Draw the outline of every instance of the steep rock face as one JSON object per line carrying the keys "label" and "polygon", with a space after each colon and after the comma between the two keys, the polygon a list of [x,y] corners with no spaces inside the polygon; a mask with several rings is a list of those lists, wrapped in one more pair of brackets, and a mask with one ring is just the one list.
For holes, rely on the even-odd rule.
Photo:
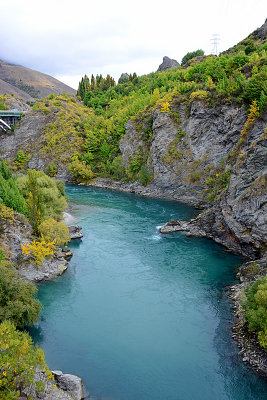
{"label": "steep rock face", "polygon": [[139,151],[147,155],[147,167],[153,171],[153,185],[162,190],[171,190],[176,199],[196,205],[206,202],[202,191],[207,187],[205,180],[221,161],[229,152],[239,139],[241,129],[246,119],[245,109],[235,106],[219,105],[215,107],[209,107],[200,101],[195,101],[189,110],[187,105],[181,104],[176,104],[172,111],[172,115],[168,113],[164,113],[156,109],[153,113],[152,137],[148,142],[142,133],[138,132],[133,122],[128,122],[126,126],[126,133],[120,142],[123,164],[127,165]]}
{"label": "steep rock face", "polygon": [[174,59],[170,59],[169,57],[165,56],[164,55],[162,64],[160,64],[157,71],[164,71],[171,68],[175,68],[179,66],[179,63]]}
{"label": "steep rock face", "polygon": [[[245,141],[240,148],[240,135],[247,118],[245,109],[236,105],[224,104],[209,107],[202,101],[198,100],[191,103],[190,107],[184,104],[177,104],[168,112],[162,112],[156,109],[152,114],[152,134],[149,140],[134,120],[126,124],[126,133],[120,143],[123,165],[129,165],[135,156],[141,155],[146,162],[147,168],[153,172],[153,183],[150,190],[156,189],[170,194],[172,198],[195,205],[209,208],[186,228],[191,234],[209,237],[237,252],[254,259],[266,252],[267,212],[266,174],[267,170],[267,149],[265,128],[267,119],[266,114],[256,120]],[[222,176],[226,178],[224,184],[218,190],[216,182]],[[212,180],[214,187],[207,183]],[[182,230],[179,225],[177,230]]]}

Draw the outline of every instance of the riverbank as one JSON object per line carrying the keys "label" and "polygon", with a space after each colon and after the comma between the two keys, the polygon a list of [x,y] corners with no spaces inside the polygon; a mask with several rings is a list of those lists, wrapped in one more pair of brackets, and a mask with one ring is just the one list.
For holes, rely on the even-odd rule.
{"label": "riverbank", "polygon": [[112,190],[127,193],[133,193],[145,197],[172,200],[185,204],[198,208],[202,209],[210,204],[207,202],[201,202],[198,200],[191,197],[185,201],[184,197],[181,197],[175,190],[167,189],[163,189],[151,184],[144,186],[137,182],[133,182],[115,181],[109,178],[97,178],[91,182],[84,184],[85,186],[94,187]]}
{"label": "riverbank", "polygon": [[248,262],[240,266],[237,277],[241,282],[229,288],[229,296],[234,304],[234,310],[235,320],[233,328],[233,338],[237,343],[240,349],[239,354],[244,362],[254,369],[258,373],[267,379],[267,353],[263,348],[259,346],[256,334],[248,330],[248,326],[244,318],[244,313],[242,307],[242,303],[244,300],[246,290],[255,280],[266,276],[267,270],[267,263],[265,259]]}

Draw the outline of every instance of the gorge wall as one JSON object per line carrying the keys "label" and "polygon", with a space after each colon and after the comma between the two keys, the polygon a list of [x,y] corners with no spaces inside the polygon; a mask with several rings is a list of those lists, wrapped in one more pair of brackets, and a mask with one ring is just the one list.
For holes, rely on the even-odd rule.
{"label": "gorge wall", "polygon": [[129,121],[126,126],[126,133],[120,143],[123,163],[126,167],[138,157],[146,160],[145,164],[147,169],[153,172],[153,183],[147,186],[147,190],[156,188],[168,194],[170,198],[207,209],[193,222],[206,232],[206,236],[210,237],[236,251],[251,258],[256,258],[266,253],[267,209],[266,181],[267,171],[267,152],[266,113],[256,117],[249,128],[245,140],[241,133],[247,121],[247,114],[244,107],[231,104],[217,104],[210,106],[204,101],[198,100],[191,103],[178,104],[174,102],[168,113],[158,109],[154,110],[150,116],[146,116],[144,120],[149,122],[151,130],[148,138],[146,123],[141,120]]}

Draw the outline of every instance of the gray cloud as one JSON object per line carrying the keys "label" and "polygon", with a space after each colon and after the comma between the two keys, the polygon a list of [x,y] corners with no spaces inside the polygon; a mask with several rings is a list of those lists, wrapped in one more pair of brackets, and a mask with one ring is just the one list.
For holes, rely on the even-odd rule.
{"label": "gray cloud", "polygon": [[163,56],[167,55],[180,61],[183,55],[198,48],[203,48],[207,54],[211,51],[210,40],[213,33],[217,32],[221,35],[220,50],[224,50],[242,39],[264,22],[265,1],[257,0],[257,7],[253,7],[253,15],[249,11],[252,6],[251,1],[246,0],[231,2],[227,0],[209,0],[185,2],[171,0],[165,4],[138,0],[131,2],[116,0],[112,2],[105,0],[98,3],[79,0],[74,1],[50,0],[41,3],[31,0],[10,0],[1,6],[1,32],[0,59],[19,64],[56,76],[75,76],[94,73],[112,73],[118,77],[127,68],[132,68],[127,72],[147,73],[156,69]]}

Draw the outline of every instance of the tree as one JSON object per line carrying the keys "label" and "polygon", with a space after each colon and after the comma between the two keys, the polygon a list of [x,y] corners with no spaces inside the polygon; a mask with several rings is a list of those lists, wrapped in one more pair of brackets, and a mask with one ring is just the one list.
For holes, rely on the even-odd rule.
{"label": "tree", "polygon": [[36,322],[41,308],[40,302],[35,298],[37,291],[36,286],[31,283],[27,283],[22,279],[18,277],[18,273],[13,269],[11,264],[6,261],[2,261],[0,264],[0,322],[7,320],[11,321],[16,327],[22,328],[26,325],[32,324]]}
{"label": "tree", "polygon": [[[21,396],[28,399],[36,399],[38,393],[43,392],[45,388],[45,381],[49,380],[53,380],[53,375],[49,370],[45,362],[44,352],[36,346],[34,346],[31,337],[25,332],[21,332],[16,330],[14,325],[9,321],[5,321],[0,324],[0,335],[1,339],[0,346],[0,398],[7,400],[16,400]],[[37,369],[42,371],[42,380],[36,379],[36,371]]]}
{"label": "tree", "polygon": [[245,99],[249,101],[250,103],[253,99],[254,100],[260,101],[261,96],[265,95],[266,97],[267,95],[267,72],[263,71],[259,73],[252,76],[248,81],[245,89],[245,93],[244,95]]}
{"label": "tree", "polygon": [[65,196],[62,193],[62,188],[60,189],[55,179],[48,177],[43,171],[29,170],[26,177],[19,177],[18,182],[21,192],[26,200],[28,217],[35,233],[39,234],[39,226],[42,221],[50,217],[57,219],[62,217],[62,211],[67,208],[67,204]]}
{"label": "tree", "polygon": [[185,65],[189,60],[198,56],[202,56],[204,55],[204,51],[202,49],[198,49],[198,50],[191,52],[189,52],[182,58],[181,65]]}
{"label": "tree", "polygon": [[70,241],[70,237],[69,232],[67,225],[63,222],[58,222],[52,218],[49,218],[41,223],[39,229],[39,231],[43,239],[47,242],[53,242],[56,246],[60,246],[65,244]]}
{"label": "tree", "polygon": [[12,175],[10,169],[8,168],[5,160],[0,162],[0,200],[4,205],[13,209],[18,212],[25,213],[26,211],[26,204],[24,199],[20,191],[18,186],[16,177]]}
{"label": "tree", "polygon": [[245,317],[248,323],[249,330],[258,332],[257,333],[260,345],[266,349],[267,349],[267,275],[265,278],[259,279],[247,290],[246,294],[247,300],[243,303],[243,307],[245,311]]}

